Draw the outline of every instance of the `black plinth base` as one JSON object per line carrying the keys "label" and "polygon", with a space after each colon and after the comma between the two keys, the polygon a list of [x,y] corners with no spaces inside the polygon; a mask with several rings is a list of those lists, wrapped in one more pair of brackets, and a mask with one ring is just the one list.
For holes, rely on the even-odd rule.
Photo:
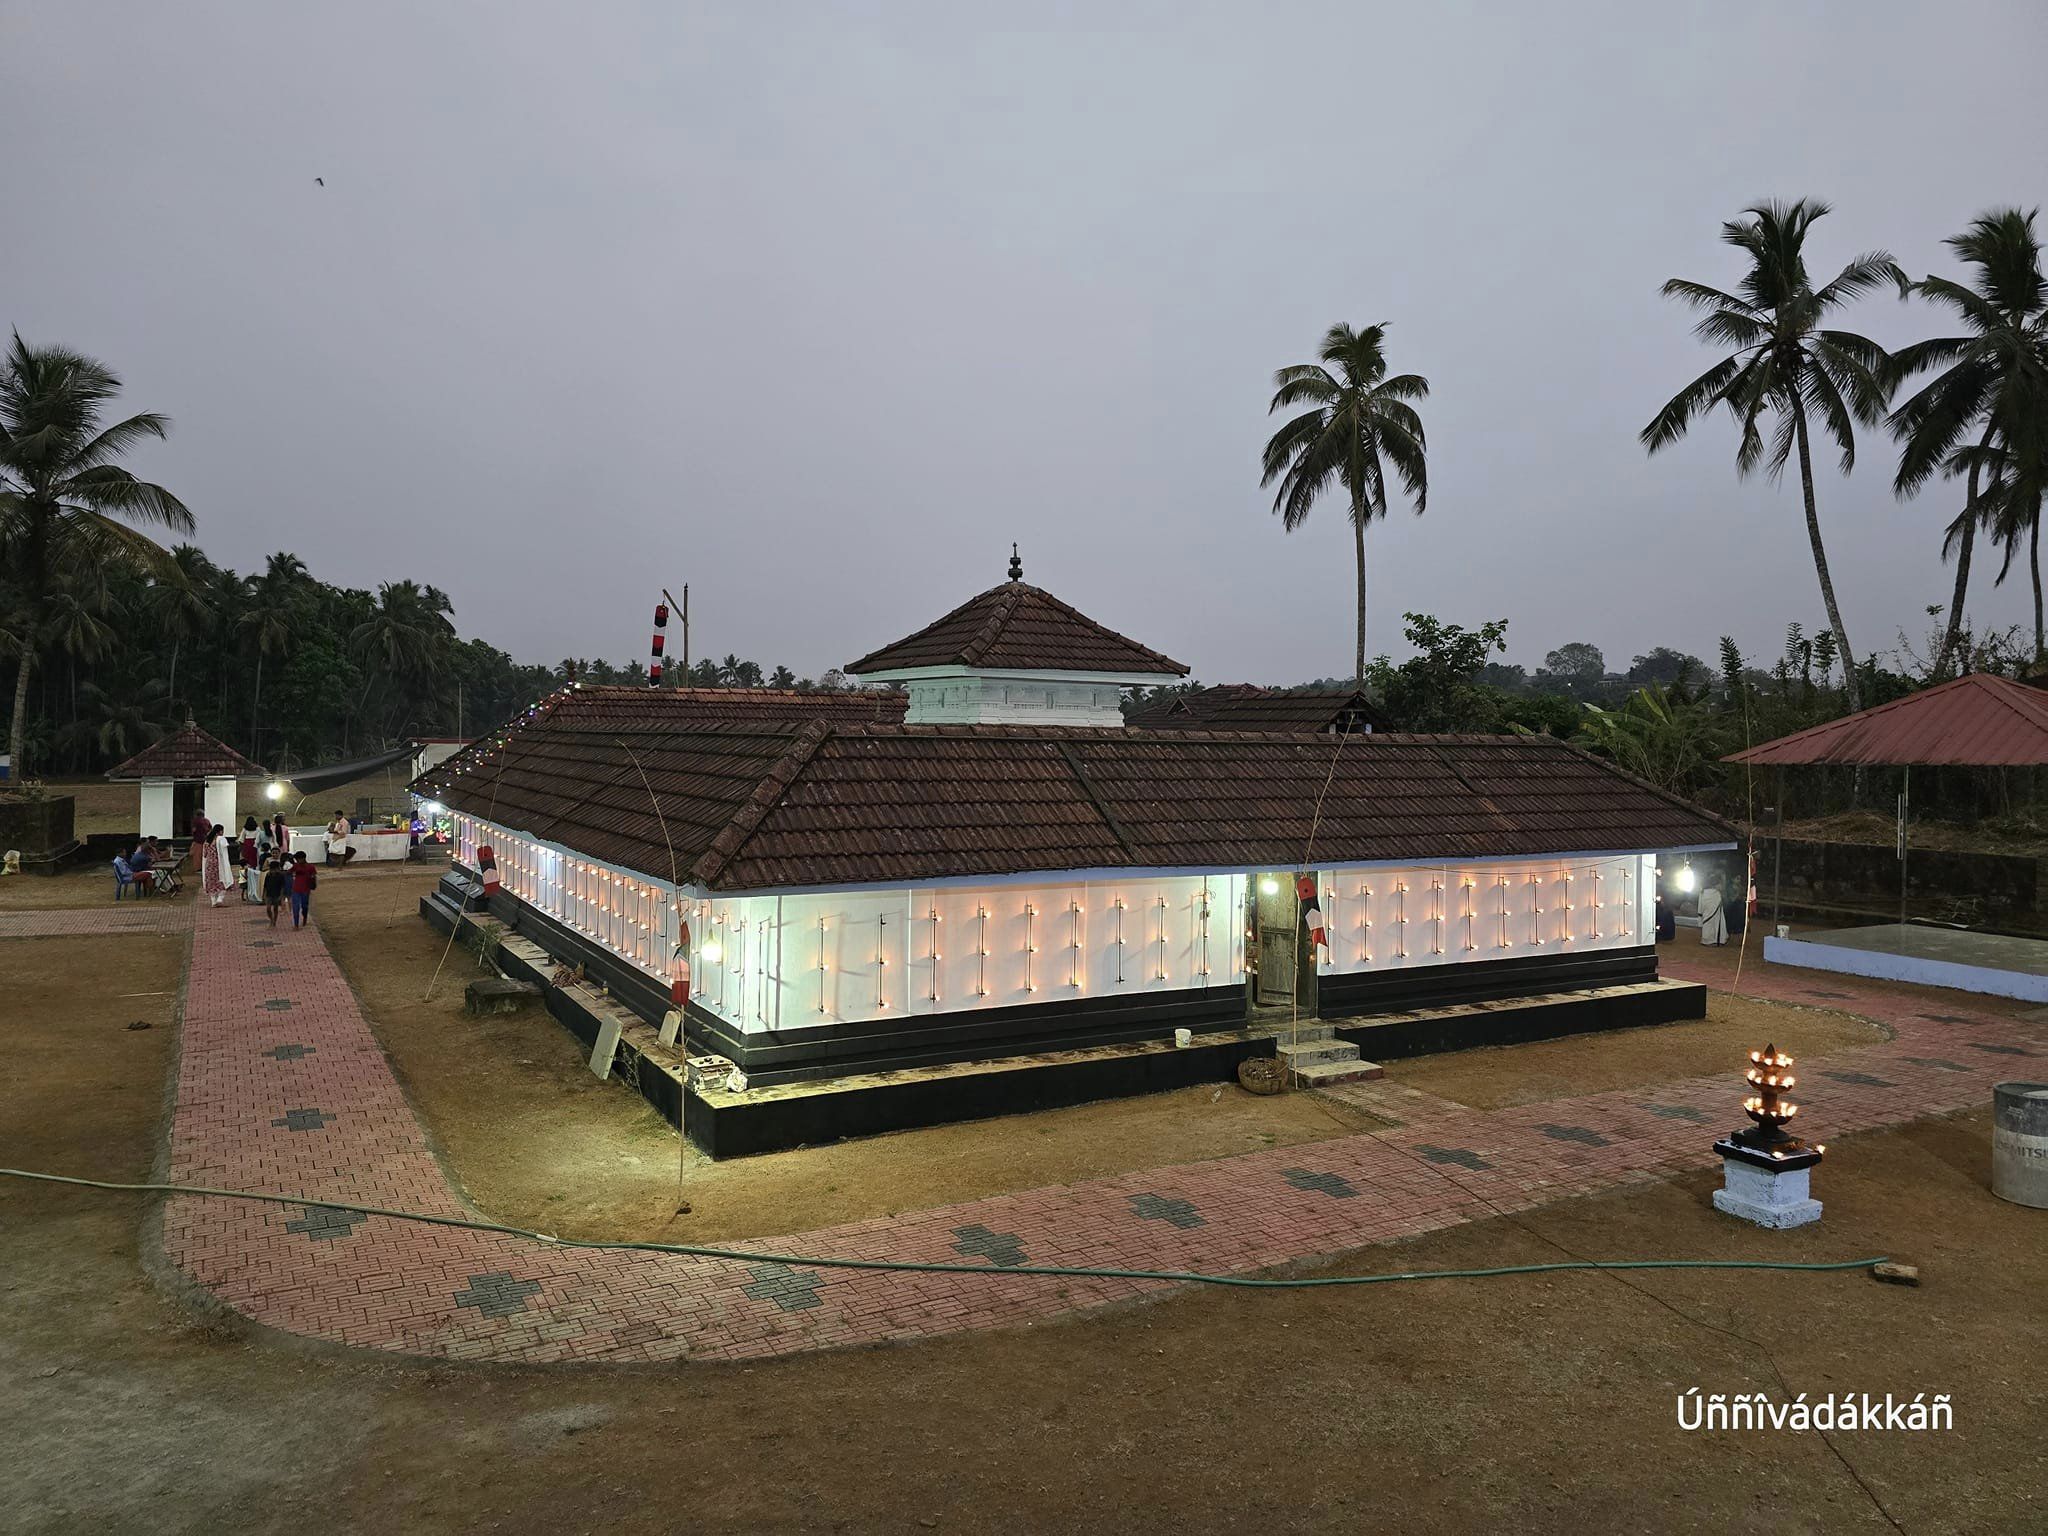
{"label": "black plinth base", "polygon": [[1775,1154],[1771,1150],[1754,1147],[1740,1140],[1740,1132],[1715,1141],[1714,1148],[1720,1155],[1761,1168],[1777,1171],[1786,1171],[1810,1167],[1822,1161],[1822,1153],[1794,1138],[1781,1145]]}

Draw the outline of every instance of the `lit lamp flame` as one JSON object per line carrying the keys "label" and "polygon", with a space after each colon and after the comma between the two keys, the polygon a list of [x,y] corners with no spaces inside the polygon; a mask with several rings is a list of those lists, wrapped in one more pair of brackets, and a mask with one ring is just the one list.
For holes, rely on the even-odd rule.
{"label": "lit lamp flame", "polygon": [[1798,1080],[1790,1070],[1795,1059],[1769,1044],[1760,1051],[1751,1051],[1745,1079],[1754,1091],[1742,1101],[1742,1108],[1753,1124],[1732,1138],[1735,1143],[1777,1159],[1807,1153],[1817,1155],[1825,1149],[1818,1146],[1809,1147],[1783,1129],[1797,1114],[1800,1107],[1787,1096]]}

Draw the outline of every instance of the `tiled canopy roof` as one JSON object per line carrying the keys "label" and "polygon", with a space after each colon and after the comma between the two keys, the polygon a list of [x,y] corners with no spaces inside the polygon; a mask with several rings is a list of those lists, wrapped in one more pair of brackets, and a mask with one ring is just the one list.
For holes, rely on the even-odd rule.
{"label": "tiled canopy roof", "polygon": [[1317,736],[1033,727],[858,725],[831,720],[692,723],[579,708],[572,694],[558,707],[504,733],[504,745],[431,770],[416,785],[457,809],[659,879],[677,878],[719,891],[958,879],[1037,871],[1104,868],[1241,868],[1662,849],[1732,843],[1729,825],[1548,737]]}
{"label": "tiled canopy roof", "polygon": [[1384,718],[1362,689],[1282,690],[1239,684],[1214,686],[1143,704],[1127,716],[1128,725],[1159,730],[1205,729],[1238,731],[1323,732],[1363,722],[1376,727]]}
{"label": "tiled canopy roof", "polygon": [[1757,765],[1977,766],[2036,766],[2048,764],[2048,692],[1992,674],[1973,673],[1899,699],[1762,744],[1731,756],[1725,761]]}
{"label": "tiled canopy roof", "polygon": [[913,668],[954,665],[995,670],[1044,670],[1185,676],[1190,668],[1095,622],[1044,590],[1014,579],[987,590],[919,631],[850,663],[845,670],[857,676]]}
{"label": "tiled canopy roof", "polygon": [[217,776],[266,777],[268,771],[189,721],[180,729],[139,752],[107,772],[106,777],[115,780],[146,779],[194,780]]}

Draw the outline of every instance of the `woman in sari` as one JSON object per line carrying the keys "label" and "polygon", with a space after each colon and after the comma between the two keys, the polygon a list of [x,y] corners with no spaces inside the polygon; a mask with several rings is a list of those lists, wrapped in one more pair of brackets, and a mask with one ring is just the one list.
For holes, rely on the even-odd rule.
{"label": "woman in sari", "polygon": [[221,906],[232,881],[227,829],[223,824],[211,827],[211,834],[203,856],[203,888],[213,907]]}

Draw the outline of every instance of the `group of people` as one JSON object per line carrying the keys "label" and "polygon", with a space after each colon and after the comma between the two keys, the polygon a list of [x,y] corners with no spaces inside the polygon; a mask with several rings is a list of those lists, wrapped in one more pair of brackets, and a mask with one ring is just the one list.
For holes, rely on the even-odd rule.
{"label": "group of people", "polygon": [[292,852],[290,828],[282,811],[262,823],[254,816],[247,817],[238,839],[231,840],[227,825],[212,823],[202,810],[195,813],[192,826],[194,848],[198,853],[203,888],[213,906],[221,906],[236,883],[234,869],[239,864],[251,899],[261,899],[273,928],[288,901],[294,929],[310,923],[310,905],[318,874],[304,852]]}
{"label": "group of people", "polygon": [[175,859],[169,857],[154,835],[143,837],[128,855],[126,860],[132,880],[142,891],[154,894],[175,894],[180,884]]}

